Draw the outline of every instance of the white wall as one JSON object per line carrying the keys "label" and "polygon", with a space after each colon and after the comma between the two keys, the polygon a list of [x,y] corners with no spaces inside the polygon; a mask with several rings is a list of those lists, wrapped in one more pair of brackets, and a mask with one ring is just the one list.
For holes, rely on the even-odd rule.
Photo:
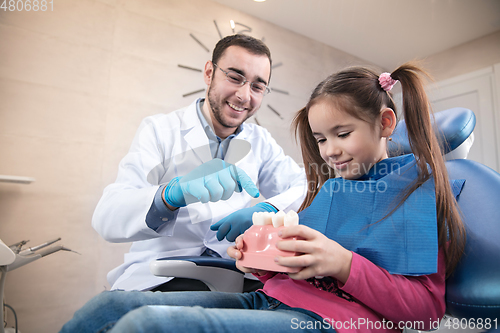
{"label": "white wall", "polygon": [[465,74],[448,79],[440,81],[430,87],[430,98],[435,112],[456,107],[463,107],[474,111],[476,118],[476,123],[474,131],[474,142],[467,158],[482,163],[496,171],[500,171],[500,131],[500,120],[497,101],[497,87],[500,83],[496,78],[499,75],[500,63],[495,66],[491,66]]}
{"label": "white wall", "polygon": [[485,68],[500,63],[500,31],[496,32],[461,45],[427,57],[424,62],[426,69],[429,70],[435,81],[440,81]]}
{"label": "white wall", "polygon": [[495,170],[500,172],[500,31],[494,33],[428,57],[425,61],[426,67],[437,82],[430,87],[432,91],[430,98],[434,102],[435,112],[445,108],[460,106],[472,109],[476,113],[475,141],[470,153],[469,158],[485,164]]}

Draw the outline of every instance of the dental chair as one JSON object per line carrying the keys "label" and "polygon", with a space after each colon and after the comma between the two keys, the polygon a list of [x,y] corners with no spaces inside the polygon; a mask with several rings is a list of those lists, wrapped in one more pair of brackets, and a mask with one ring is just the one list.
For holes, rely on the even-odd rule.
{"label": "dental chair", "polygon": [[[447,168],[451,179],[465,179],[464,188],[458,198],[458,202],[466,226],[467,238],[465,252],[460,262],[446,284],[446,314],[452,318],[449,329],[473,328],[486,330],[490,332],[500,332],[500,215],[497,210],[500,203],[500,174],[480,163],[465,159],[473,140],[472,134],[475,124],[475,114],[470,110],[459,107],[435,113],[434,118],[435,130],[442,146]],[[150,267],[153,274],[160,276],[184,277],[198,279],[206,283],[211,290],[234,292],[242,292],[243,274],[237,270],[233,261],[220,258],[192,257],[174,257],[152,261]],[[402,120],[394,132],[388,146],[390,156],[411,153],[404,120]],[[227,273],[226,278],[221,277]]]}

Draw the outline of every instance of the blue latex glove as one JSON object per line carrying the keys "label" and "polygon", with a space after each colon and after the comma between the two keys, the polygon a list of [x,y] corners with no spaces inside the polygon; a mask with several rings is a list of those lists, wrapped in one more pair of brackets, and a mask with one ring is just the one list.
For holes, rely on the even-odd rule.
{"label": "blue latex glove", "polygon": [[222,219],[218,222],[209,228],[214,231],[217,230],[217,238],[220,242],[225,236],[229,242],[234,242],[237,237],[245,232],[248,228],[252,226],[252,217],[253,213],[258,212],[277,212],[276,208],[270,204],[263,202],[261,202],[252,207],[242,209],[235,212]]}
{"label": "blue latex glove", "polygon": [[259,192],[256,186],[248,175],[241,169],[234,165],[217,158],[203,164],[199,166],[185,176],[172,179],[166,187],[164,193],[164,198],[167,203],[175,207],[183,207],[189,204],[197,202],[207,203],[208,201],[215,202],[229,199],[234,192],[241,192],[244,188],[248,194],[255,198],[259,196]]}

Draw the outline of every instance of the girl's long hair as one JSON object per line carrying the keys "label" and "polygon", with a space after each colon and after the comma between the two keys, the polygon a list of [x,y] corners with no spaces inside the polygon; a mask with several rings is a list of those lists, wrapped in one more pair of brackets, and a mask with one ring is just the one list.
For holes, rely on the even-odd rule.
{"label": "girl's long hair", "polygon": [[[416,158],[418,170],[418,177],[406,192],[402,194],[401,201],[392,211],[396,210],[416,189],[433,176],[435,187],[439,246],[445,249],[447,277],[451,274],[463,253],[465,245],[465,229],[450,186],[447,172],[441,150],[431,122],[431,107],[424,89],[423,78],[427,73],[413,63],[406,63],[391,73],[391,77],[401,83],[403,94],[403,112],[407,128],[410,146]],[[309,125],[308,114],[310,107],[322,99],[333,103],[352,116],[373,124],[384,107],[391,108],[397,114],[394,102],[389,92],[384,91],[378,81],[379,76],[369,68],[353,67],[331,75],[319,84],[313,92],[307,105],[297,112],[292,124],[296,137],[300,142],[304,165],[306,169],[308,188],[307,194],[300,208],[302,210],[309,206],[323,184],[330,178],[335,177],[335,171],[321,158],[318,146]]]}

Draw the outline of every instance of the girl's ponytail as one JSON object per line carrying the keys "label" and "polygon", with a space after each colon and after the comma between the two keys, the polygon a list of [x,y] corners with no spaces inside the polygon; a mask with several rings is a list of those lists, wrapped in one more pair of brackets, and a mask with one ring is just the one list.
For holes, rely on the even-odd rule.
{"label": "girl's ponytail", "polygon": [[436,204],[439,245],[445,247],[447,275],[451,273],[458,262],[463,252],[465,244],[465,229],[458,210],[456,201],[451,189],[446,168],[440,147],[431,122],[430,104],[422,80],[422,76],[429,76],[423,70],[412,64],[408,63],[401,66],[390,75],[392,79],[397,80],[401,83],[403,94],[403,112],[406,124],[410,146],[416,158],[420,173],[415,185],[408,191],[408,195],[432,176],[427,166],[431,169],[435,184],[436,196]]}

